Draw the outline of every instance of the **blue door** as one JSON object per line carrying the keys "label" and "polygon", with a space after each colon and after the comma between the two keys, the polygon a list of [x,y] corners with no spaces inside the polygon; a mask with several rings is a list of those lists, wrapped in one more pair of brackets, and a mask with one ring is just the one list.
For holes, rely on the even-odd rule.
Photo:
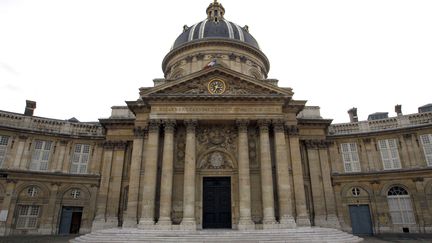
{"label": "blue door", "polygon": [[373,233],[372,223],[370,214],[369,205],[350,205],[349,208],[350,215],[353,234],[358,235],[372,235]]}
{"label": "blue door", "polygon": [[59,234],[75,234],[79,233],[80,226],[81,222],[82,212],[82,207],[62,207],[61,219],[60,221],[59,230]]}

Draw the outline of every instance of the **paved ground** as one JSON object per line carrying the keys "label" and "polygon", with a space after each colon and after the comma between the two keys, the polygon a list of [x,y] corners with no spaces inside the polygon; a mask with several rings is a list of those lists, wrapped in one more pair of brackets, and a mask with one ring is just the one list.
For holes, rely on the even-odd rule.
{"label": "paved ground", "polygon": [[[427,243],[432,243],[432,234],[394,234],[392,235],[379,235],[372,237],[363,237],[365,243],[386,243],[390,242],[397,243],[416,243],[420,242]],[[68,243],[68,241],[77,236],[9,236],[5,237],[0,237],[0,243]]]}

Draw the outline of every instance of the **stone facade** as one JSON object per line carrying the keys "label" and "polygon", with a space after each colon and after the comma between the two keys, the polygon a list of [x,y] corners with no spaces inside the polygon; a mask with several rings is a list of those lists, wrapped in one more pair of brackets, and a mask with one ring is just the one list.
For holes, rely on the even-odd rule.
{"label": "stone facade", "polygon": [[[141,88],[139,100],[126,102],[127,106],[115,106],[110,117],[95,123],[56,120],[0,111],[0,234],[53,234],[86,233],[100,229],[121,227],[125,228],[177,230],[195,230],[204,228],[206,211],[203,200],[205,178],[229,178],[230,185],[229,206],[231,228],[239,230],[294,228],[300,226],[316,226],[341,229],[356,233],[356,206],[368,206],[372,233],[393,232],[432,232],[432,155],[426,151],[432,140],[432,113],[428,112],[371,121],[365,121],[331,125],[332,120],[321,118],[318,107],[307,107],[306,101],[294,100],[291,88],[279,87],[275,79],[266,79],[269,67],[268,60],[260,50],[246,43],[224,38],[204,39],[180,45],[170,51],[163,61],[164,79],[156,79],[154,87]],[[223,7],[215,1],[209,8],[210,13]],[[210,22],[215,17],[208,12]]]}

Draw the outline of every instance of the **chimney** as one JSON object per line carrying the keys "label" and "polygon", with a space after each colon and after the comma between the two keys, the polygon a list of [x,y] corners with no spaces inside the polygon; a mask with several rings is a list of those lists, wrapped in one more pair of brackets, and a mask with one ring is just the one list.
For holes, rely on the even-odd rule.
{"label": "chimney", "polygon": [[36,102],[34,101],[26,100],[26,105],[24,113],[25,116],[33,116],[34,110],[36,107]]}
{"label": "chimney", "polygon": [[402,105],[399,105],[399,104],[395,106],[395,111],[397,115],[398,116],[402,116],[403,115],[402,110]]}
{"label": "chimney", "polygon": [[349,110],[348,109],[349,118],[350,116],[350,120],[351,124],[353,122],[358,122],[357,110],[358,109],[354,107]]}

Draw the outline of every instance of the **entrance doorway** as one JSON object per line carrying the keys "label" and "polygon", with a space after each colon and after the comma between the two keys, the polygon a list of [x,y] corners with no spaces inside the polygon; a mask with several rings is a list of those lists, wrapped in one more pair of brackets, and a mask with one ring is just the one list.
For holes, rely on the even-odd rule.
{"label": "entrance doorway", "polygon": [[203,177],[203,228],[232,228],[231,215],[231,186],[230,177]]}
{"label": "entrance doorway", "polygon": [[62,209],[60,224],[59,229],[59,234],[78,234],[79,232],[81,221],[83,208],[81,207],[67,207],[63,206]]}
{"label": "entrance doorway", "polygon": [[369,205],[350,205],[349,208],[350,215],[353,234],[358,235],[371,235],[373,234],[372,223],[370,214]]}

